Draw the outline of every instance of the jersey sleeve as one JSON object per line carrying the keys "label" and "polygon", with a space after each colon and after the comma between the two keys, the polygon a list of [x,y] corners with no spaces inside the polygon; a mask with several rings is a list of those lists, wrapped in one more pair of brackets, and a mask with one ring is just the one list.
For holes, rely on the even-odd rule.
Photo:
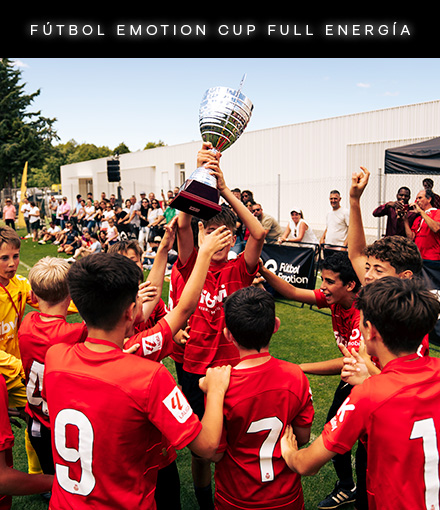
{"label": "jersey sleeve", "polygon": [[170,355],[173,351],[173,336],[170,328],[165,318],[162,318],[154,327],[143,330],[129,338],[129,340],[125,343],[124,348],[126,350],[139,342],[140,346],[133,354],[143,357],[147,357],[152,361],[159,361]]}
{"label": "jersey sleeve", "polygon": [[324,295],[320,289],[316,289],[312,292],[314,292],[316,300],[316,304],[318,308],[328,308],[329,306],[326,300]]}
{"label": "jersey sleeve", "polygon": [[302,382],[303,386],[302,399],[302,407],[299,411],[292,423],[293,426],[301,427],[304,428],[311,427],[313,422],[314,416],[314,412],[312,392],[310,386],[309,382],[306,376],[302,372],[301,376],[303,380]]}
{"label": "jersey sleeve", "polygon": [[149,419],[166,437],[176,449],[182,449],[195,439],[202,429],[202,425],[200,421],[171,375],[163,365],[161,365],[155,376],[154,382],[151,386],[151,393],[149,413]]}
{"label": "jersey sleeve", "polygon": [[337,453],[342,454],[350,450],[359,438],[365,437],[366,433],[366,426],[370,415],[368,393],[365,391],[366,383],[365,387],[360,386],[353,388],[350,394],[340,407],[335,415],[324,427],[322,434],[324,445],[328,450]]}
{"label": "jersey sleeve", "polygon": [[197,249],[194,247],[192,252],[187,261],[183,265],[180,260],[179,258],[176,263],[177,265],[176,267],[182,276],[185,282],[187,281],[190,276],[195,264],[197,257]]}

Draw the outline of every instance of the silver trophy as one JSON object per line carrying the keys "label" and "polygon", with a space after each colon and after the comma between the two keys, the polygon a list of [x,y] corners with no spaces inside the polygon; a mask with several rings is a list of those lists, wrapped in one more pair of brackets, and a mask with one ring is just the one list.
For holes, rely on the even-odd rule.
{"label": "silver trophy", "polygon": [[[212,143],[214,151],[222,152],[232,145],[242,134],[249,122],[253,108],[253,103],[240,92],[246,76],[243,76],[238,90],[225,87],[214,87],[207,90],[203,96],[199,111],[199,126],[203,141]],[[172,202],[172,207],[203,219],[209,219],[221,210],[219,203],[220,196],[216,186],[216,178],[210,174],[210,170],[202,166],[194,171],[181,187],[177,195]]]}

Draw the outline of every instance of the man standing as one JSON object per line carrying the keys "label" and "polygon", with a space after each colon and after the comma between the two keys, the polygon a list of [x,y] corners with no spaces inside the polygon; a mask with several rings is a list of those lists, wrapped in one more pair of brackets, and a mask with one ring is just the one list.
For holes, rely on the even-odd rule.
{"label": "man standing", "polygon": [[349,212],[347,208],[342,208],[340,204],[341,200],[341,196],[339,190],[331,190],[329,198],[332,209],[327,215],[326,220],[326,228],[320,240],[320,244],[324,244],[339,246],[346,246],[347,242],[347,236],[349,220]]}
{"label": "man standing", "polygon": [[412,206],[419,215],[410,227],[408,215],[404,217],[406,235],[409,239],[414,240],[420,251],[423,260],[440,261],[440,210],[432,207],[433,193],[431,189],[425,189],[420,191],[417,195],[415,202]]}
{"label": "man standing", "polygon": [[267,214],[263,213],[263,210],[261,204],[252,204],[252,212],[258,219],[262,225],[266,233],[265,243],[270,244],[276,244],[283,233],[282,229],[278,222],[271,216]]}
{"label": "man standing", "polygon": [[433,195],[432,206],[436,208],[440,208],[440,196],[436,194],[433,190],[434,183],[432,179],[428,178],[424,178],[422,182],[424,189],[430,189],[433,193]]}
{"label": "man standing", "polygon": [[6,201],[5,205],[3,209],[3,219],[4,219],[7,226],[9,226],[15,230],[16,210],[15,206],[12,202],[11,198],[7,198]]}
{"label": "man standing", "polygon": [[403,186],[397,190],[396,201],[391,201],[377,207],[372,213],[374,217],[380,217],[387,216],[387,222],[385,236],[399,235],[400,236],[406,237],[405,231],[404,218],[405,213],[407,214],[409,225],[411,226],[418,214],[413,211],[408,211],[410,196],[410,191],[408,187]]}
{"label": "man standing", "polygon": [[130,197],[131,205],[129,212],[130,217],[129,222],[133,233],[135,238],[138,239],[139,235],[140,223],[140,211],[141,207],[139,203],[136,199],[135,194]]}
{"label": "man standing", "polygon": [[23,218],[25,222],[27,231],[27,236],[26,234],[25,238],[29,238],[32,237],[29,220],[29,213],[31,209],[31,206],[27,197],[25,196],[23,199],[22,205],[21,206],[20,211],[23,215]]}

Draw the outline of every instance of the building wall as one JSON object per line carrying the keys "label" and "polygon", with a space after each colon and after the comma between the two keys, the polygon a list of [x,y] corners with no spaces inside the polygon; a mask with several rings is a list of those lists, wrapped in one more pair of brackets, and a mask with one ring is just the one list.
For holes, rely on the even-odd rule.
{"label": "building wall", "polygon": [[[247,130],[238,141],[223,153],[221,162],[226,181],[230,188],[237,187],[253,191],[255,199],[262,204],[264,211],[278,219],[283,226],[287,224],[292,207],[301,207],[305,218],[318,234],[325,228],[325,216],[330,207],[328,199],[329,191],[336,188],[342,193],[342,206],[348,206],[348,195],[352,171],[357,171],[360,166],[366,166],[372,174],[371,182],[362,203],[364,217],[370,234],[375,235],[378,223],[376,219],[371,219],[371,212],[381,199],[392,200],[395,196],[396,186],[401,184],[410,186],[414,197],[419,190],[422,178],[409,185],[409,177],[379,177],[383,170],[385,149],[440,136],[440,100],[423,103],[361,113],[261,130],[252,131],[252,119]],[[187,179],[195,167],[197,151],[201,145],[201,140],[178,145],[120,155],[122,196],[126,198],[141,191],[153,192],[159,197],[161,188],[165,190],[180,185],[182,166]],[[94,196],[99,196],[102,191],[117,194],[117,183],[107,183],[106,158],[61,167],[62,190],[72,203],[78,191],[80,178],[92,179]],[[434,190],[440,189],[440,183],[434,186]]]}

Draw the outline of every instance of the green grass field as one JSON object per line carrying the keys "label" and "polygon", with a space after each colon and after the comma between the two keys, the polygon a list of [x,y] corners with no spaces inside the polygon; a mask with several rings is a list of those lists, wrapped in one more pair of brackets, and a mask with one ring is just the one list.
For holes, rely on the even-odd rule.
{"label": "green grass field", "polygon": [[[331,318],[329,314],[320,312],[307,306],[302,307],[296,303],[278,300],[276,306],[277,313],[282,325],[271,341],[271,352],[273,356],[296,363],[318,361],[338,356],[339,352],[336,346],[331,325]],[[308,376],[312,388],[315,411],[315,418],[312,430],[312,440],[320,434],[339,379],[339,376]],[[315,477],[303,477],[303,485],[306,510],[315,509],[318,502],[332,490],[336,479],[332,465],[328,463]],[[178,452],[177,460],[181,483],[182,510],[198,510],[193,493],[190,466],[190,454],[187,448]],[[36,261],[46,255],[67,257],[63,254],[58,254],[54,245],[38,245],[28,239],[22,241],[21,258],[18,273],[27,276],[29,270]],[[27,472],[27,462],[24,444],[23,428],[12,427],[16,438],[14,450],[14,467]],[[12,510],[47,510],[47,504],[38,496],[14,497]],[[173,375],[175,375],[173,360],[166,359],[164,363]],[[166,282],[162,295],[166,301],[168,293],[168,285]],[[68,320],[73,321],[81,320],[78,315],[71,315]],[[431,354],[438,357],[438,350],[431,349]],[[352,509],[352,505],[345,505],[346,510]]]}

